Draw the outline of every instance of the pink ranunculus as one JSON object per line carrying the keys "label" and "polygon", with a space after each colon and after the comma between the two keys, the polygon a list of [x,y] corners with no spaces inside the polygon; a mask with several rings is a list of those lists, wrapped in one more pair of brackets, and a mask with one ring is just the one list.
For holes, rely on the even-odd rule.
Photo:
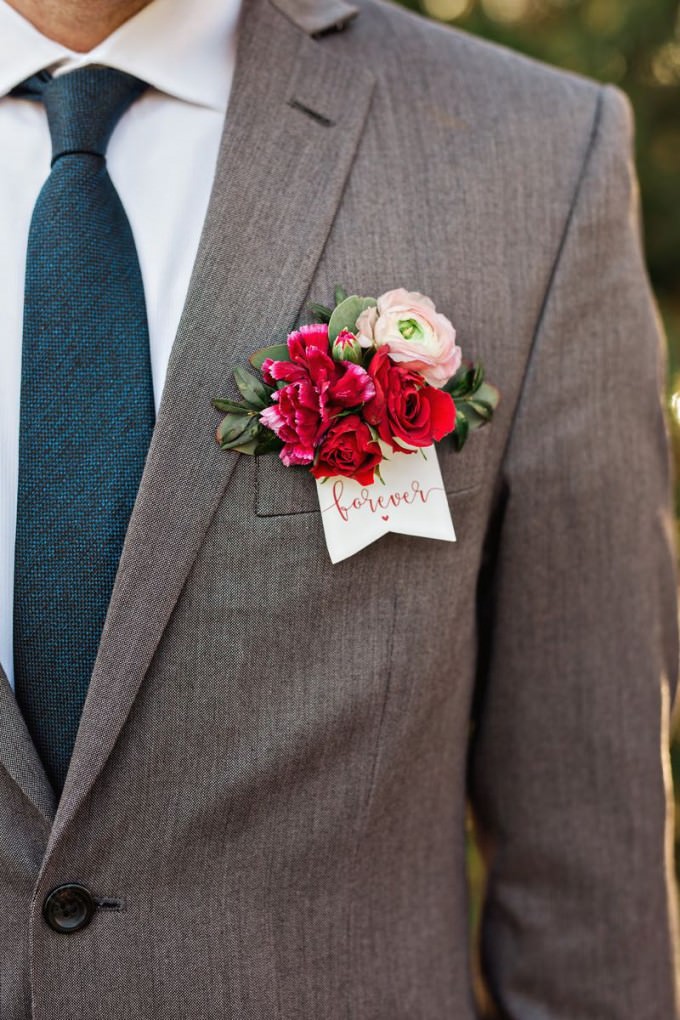
{"label": "pink ranunculus", "polygon": [[288,336],[288,348],[291,360],[286,362],[267,359],[262,366],[263,377],[269,385],[285,384],[273,392],[271,405],[261,412],[259,420],[285,443],[279,457],[286,466],[312,463],[316,449],[332,422],[342,412],[359,406],[375,396],[375,387],[367,372],[361,367],[351,362],[335,362],[329,352],[328,330],[326,325],[312,325],[302,327]]}
{"label": "pink ranunculus", "polygon": [[385,293],[378,300],[377,305],[364,310],[359,316],[357,322],[357,335],[362,346],[379,348],[387,344],[391,359],[421,373],[427,382],[436,387],[442,387],[456,372],[460,366],[462,357],[460,348],[456,344],[456,332],[451,322],[442,314],[437,312],[432,300],[419,293],[399,288]]}

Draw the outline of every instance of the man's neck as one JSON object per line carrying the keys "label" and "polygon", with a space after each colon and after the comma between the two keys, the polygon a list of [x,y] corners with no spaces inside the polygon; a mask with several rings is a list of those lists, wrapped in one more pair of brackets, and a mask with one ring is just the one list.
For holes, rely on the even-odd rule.
{"label": "man's neck", "polygon": [[122,24],[148,4],[151,0],[5,0],[8,4],[46,36],[77,52],[87,52],[103,40]]}

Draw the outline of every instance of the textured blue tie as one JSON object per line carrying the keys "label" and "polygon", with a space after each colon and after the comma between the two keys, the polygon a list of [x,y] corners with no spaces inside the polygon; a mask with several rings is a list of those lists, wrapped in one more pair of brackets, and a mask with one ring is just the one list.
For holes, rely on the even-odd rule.
{"label": "textured blue tie", "polygon": [[13,94],[45,103],[53,149],[52,170],[38,198],[31,221],[27,255],[22,360],[18,505],[15,560],[14,655],[16,694],[30,732],[57,793],[61,791],[67,771],[129,519],[155,422],[147,321],[140,267],[129,222],[106,168],[105,149],[119,118],[147,86],[136,78],[108,68],[89,67],[54,78],[43,71],[15,89]]}

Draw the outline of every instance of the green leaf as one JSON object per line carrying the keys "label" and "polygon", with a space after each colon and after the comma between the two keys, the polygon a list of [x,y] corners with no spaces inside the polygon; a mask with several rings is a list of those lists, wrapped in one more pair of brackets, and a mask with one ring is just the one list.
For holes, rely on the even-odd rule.
{"label": "green leaf", "polygon": [[476,400],[472,401],[467,400],[456,403],[457,412],[462,413],[467,420],[469,429],[471,431],[477,430],[490,422],[493,414],[493,409],[486,404],[482,404]]}
{"label": "green leaf", "polygon": [[259,349],[250,356],[249,361],[252,367],[259,371],[264,361],[270,358],[277,361],[290,361],[290,355],[286,343],[273,345]]}
{"label": "green leaf", "polygon": [[[497,405],[500,395],[497,388],[484,381],[485,372],[483,364],[480,362],[474,365],[467,363],[462,364],[457,372],[443,387],[444,391],[449,393],[457,403],[461,401],[476,402],[487,406],[493,411]],[[480,412],[483,416],[486,412],[483,408]]]}
{"label": "green leaf", "polygon": [[476,393],[484,380],[485,372],[483,362],[478,362],[474,367],[474,371],[471,386],[472,392]]}
{"label": "green leaf", "polygon": [[277,452],[283,447],[283,442],[268,428],[261,426],[260,432],[258,436],[256,452],[258,455]]}
{"label": "green leaf", "polygon": [[475,373],[474,367],[465,361],[452,378],[444,385],[443,389],[454,397],[454,399],[469,395],[472,391],[472,385]]}
{"label": "green leaf", "polygon": [[366,309],[377,305],[377,301],[373,298],[367,298],[354,295],[344,299],[334,310],[329,321],[329,340],[331,345],[344,328],[355,333],[358,316]]}
{"label": "green leaf", "polygon": [[242,366],[236,366],[233,371],[234,379],[239,390],[243,397],[253,409],[261,410],[268,406],[273,389],[267,386],[260,380],[255,377]]}
{"label": "green leaf", "polygon": [[238,441],[238,445],[231,446],[230,448],[237,452],[249,455],[259,455],[277,451],[281,449],[283,445],[282,441],[270,430],[260,423],[253,437],[244,441],[242,436]]}
{"label": "green leaf", "polygon": [[235,450],[247,445],[250,441],[256,439],[260,430],[260,423],[258,417],[251,417],[247,419],[245,427],[240,431],[236,431],[235,426],[233,434],[228,434],[220,444],[222,449],[233,449]]}
{"label": "green leaf", "polygon": [[314,317],[312,321],[315,323],[317,322],[328,323],[332,315],[332,310],[330,307],[316,303],[310,303],[307,307],[310,314]]}
{"label": "green leaf", "polygon": [[258,439],[253,439],[241,445],[229,447],[232,451],[253,456],[257,451]]}
{"label": "green leaf", "polygon": [[459,452],[463,447],[468,437],[469,431],[469,422],[465,414],[462,410],[457,410],[455,431],[452,434],[452,438],[455,449]]}
{"label": "green leaf", "polygon": [[477,389],[475,396],[475,400],[483,402],[495,410],[498,405],[500,398],[500,391],[493,385],[485,382]]}
{"label": "green leaf", "polygon": [[467,396],[456,401],[457,411],[463,413],[467,419],[471,430],[479,428],[491,421],[500,397],[498,389],[487,383],[482,383],[472,398]]}
{"label": "green leaf", "polygon": [[247,406],[245,404],[237,402],[224,398],[214,398],[211,402],[212,406],[222,413],[227,413],[242,414],[248,410]]}
{"label": "green leaf", "polygon": [[348,297],[347,293],[343,287],[336,285],[334,292],[334,300],[336,306],[342,303]]}
{"label": "green leaf", "polygon": [[469,427],[469,431],[473,431],[484,426],[489,422],[488,416],[480,415],[476,409],[467,402],[463,406],[463,411]]}
{"label": "green leaf", "polygon": [[241,438],[253,422],[258,426],[258,419],[246,414],[227,413],[218,426],[216,432],[216,437],[218,442],[223,449],[227,449]]}
{"label": "green leaf", "polygon": [[493,408],[484,402],[477,399],[465,401],[465,407],[474,411],[478,417],[487,422],[491,420],[493,413]]}

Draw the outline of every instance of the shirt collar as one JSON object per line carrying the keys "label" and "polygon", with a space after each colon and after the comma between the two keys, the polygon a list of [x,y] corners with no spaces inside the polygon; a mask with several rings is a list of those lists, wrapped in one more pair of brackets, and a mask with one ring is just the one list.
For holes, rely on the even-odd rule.
{"label": "shirt collar", "polygon": [[199,4],[184,0],[154,0],[87,54],[76,53],[43,35],[4,1],[0,0],[0,97],[36,71],[57,65],[68,71],[90,64],[102,64],[135,75],[157,89],[185,101],[225,112],[235,55],[237,24],[242,0],[200,0]]}

